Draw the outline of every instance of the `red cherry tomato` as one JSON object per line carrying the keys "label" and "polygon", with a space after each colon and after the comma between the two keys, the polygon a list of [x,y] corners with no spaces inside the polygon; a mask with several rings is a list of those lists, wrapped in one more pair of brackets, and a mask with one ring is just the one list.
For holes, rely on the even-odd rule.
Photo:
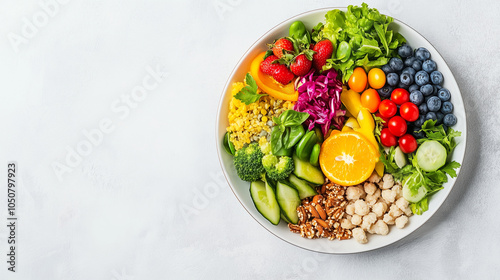
{"label": "red cherry tomato", "polygon": [[399,138],[399,145],[401,149],[404,153],[410,153],[414,152],[417,148],[417,142],[415,138],[411,135],[410,134],[406,134]]}
{"label": "red cherry tomato", "polygon": [[388,124],[389,118],[387,118],[381,115],[380,112],[377,112],[375,115],[380,118],[384,121],[383,126],[384,128],[388,127]]}
{"label": "red cherry tomato", "polygon": [[387,99],[382,101],[381,102],[379,106],[379,111],[382,116],[386,118],[390,118],[394,116],[397,112],[397,108],[398,109],[396,105],[393,101]]}
{"label": "red cherry tomato", "polygon": [[397,88],[393,90],[391,94],[391,98],[389,98],[397,104],[397,105],[401,105],[404,103],[409,101],[409,95],[408,91],[402,88]]}
{"label": "red cherry tomato", "polygon": [[372,113],[373,113],[377,112],[379,105],[381,101],[380,97],[378,93],[375,89],[370,88],[364,91],[361,96],[361,102],[362,106],[366,108]]}
{"label": "red cherry tomato", "polygon": [[412,122],[417,120],[419,116],[419,111],[418,107],[414,104],[410,102],[404,102],[400,107],[400,113],[401,117],[408,121]]}
{"label": "red cherry tomato", "polygon": [[395,136],[399,137],[404,135],[405,134],[407,130],[407,126],[406,122],[402,117],[398,116],[394,116],[389,120],[388,127],[389,131]]}
{"label": "red cherry tomato", "polygon": [[395,136],[390,132],[388,128],[383,128],[385,129],[382,129],[380,137],[381,143],[383,145],[387,147],[395,146],[397,144],[397,140]]}

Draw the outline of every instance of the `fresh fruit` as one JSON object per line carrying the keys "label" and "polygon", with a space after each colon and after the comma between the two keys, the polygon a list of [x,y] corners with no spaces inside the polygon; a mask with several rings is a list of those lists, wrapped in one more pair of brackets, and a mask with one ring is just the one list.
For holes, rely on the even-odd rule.
{"label": "fresh fruit", "polygon": [[441,110],[440,110],[442,114],[448,114],[452,112],[453,110],[453,104],[451,102],[447,101],[446,101],[442,103]]}
{"label": "fresh fruit", "polygon": [[317,71],[321,71],[323,67],[326,63],[326,60],[331,58],[332,54],[334,50],[334,47],[331,41],[327,39],[326,39],[319,42],[313,46],[312,50],[316,52],[313,56],[313,65]]}
{"label": "fresh fruit", "polygon": [[341,101],[352,116],[357,117],[359,113],[359,111],[362,107],[361,102],[361,98],[360,94],[351,89],[352,90],[345,90],[341,93],[340,97]]}
{"label": "fresh fruit", "polygon": [[275,68],[273,74],[271,75],[275,80],[283,85],[287,85],[288,84],[292,81],[295,76],[294,75],[287,66],[282,64],[279,64],[275,66]]}
{"label": "fresh fruit", "polygon": [[264,92],[278,99],[294,101],[297,101],[298,97],[298,92],[295,90],[293,82],[286,85],[280,84],[273,79],[273,77],[262,72],[260,68],[260,65],[266,52],[262,52],[254,58],[251,64],[250,71],[252,76],[260,89]]}
{"label": "fresh fruit", "polygon": [[419,116],[419,110],[417,106],[413,103],[409,102],[406,102],[401,105],[399,110],[401,117],[407,121],[413,122],[417,120]]}
{"label": "fresh fruit", "polygon": [[426,102],[428,110],[432,112],[436,112],[440,110],[442,101],[436,96],[431,96]]}
{"label": "fresh fruit", "polygon": [[441,72],[436,70],[437,71],[433,71],[430,75],[430,78],[431,82],[435,85],[439,85],[444,82],[442,81],[444,80],[443,76]]}
{"label": "fresh fruit", "polygon": [[364,181],[373,173],[378,157],[375,147],[369,143],[367,139],[359,133],[355,132],[341,132],[333,134],[327,139],[322,144],[319,162],[322,170],[326,177],[335,183],[345,186],[355,185]]}
{"label": "fresh fruit", "polygon": [[401,57],[405,58],[411,56],[413,52],[412,48],[409,45],[405,44],[398,48],[398,53]]}
{"label": "fresh fruit", "polygon": [[380,97],[378,93],[375,89],[371,88],[369,88],[362,93],[361,98],[361,105],[367,109],[372,113],[375,113],[378,109],[379,105],[381,101]]}
{"label": "fresh fruit", "polygon": [[294,75],[298,76],[302,76],[308,73],[312,66],[312,61],[308,59],[307,58],[305,54],[301,54],[297,56],[296,56],[294,60],[290,65],[290,69]]}
{"label": "fresh fruit", "polygon": [[391,73],[387,74],[387,83],[391,86],[397,86],[399,82],[399,75],[395,73]]}
{"label": "fresh fruit", "polygon": [[386,81],[386,76],[382,69],[378,68],[373,68],[369,71],[368,76],[368,82],[371,88],[375,89],[379,89],[383,87],[385,85]]}
{"label": "fresh fruit", "polygon": [[401,71],[403,69],[404,65],[403,61],[400,58],[394,57],[392,58],[391,58],[389,62],[389,66],[394,70],[392,71]]}
{"label": "fresh fruit", "polygon": [[284,53],[293,53],[294,49],[292,41],[288,40],[290,39],[283,38],[279,38],[272,46],[272,51],[275,56],[279,58],[281,58],[282,57]]}
{"label": "fresh fruit", "polygon": [[453,126],[457,123],[457,119],[455,115],[451,114],[446,114],[443,119],[443,124],[449,127],[452,126]]}
{"label": "fresh fruit", "polygon": [[[412,77],[411,73],[407,73],[403,72],[400,76],[400,83],[404,84],[402,85],[411,86],[409,85],[413,84],[413,75]],[[413,70],[412,67],[411,69]]]}
{"label": "fresh fruit", "polygon": [[421,91],[417,90],[416,90],[410,93],[410,102],[418,106],[424,102],[424,97]]}
{"label": "fresh fruit", "polygon": [[429,83],[429,74],[426,72],[422,70],[420,71],[418,71],[415,75],[415,83],[420,86],[422,86]]}
{"label": "fresh fruit", "polygon": [[382,129],[380,137],[381,144],[386,147],[388,147],[395,146],[397,143],[397,138],[390,132],[388,128],[383,128],[385,129]]}
{"label": "fresh fruit", "polygon": [[406,134],[401,137],[398,139],[399,146],[404,153],[410,153],[414,152],[417,148],[417,142],[413,136],[409,134]]}
{"label": "fresh fruit", "polygon": [[442,167],[446,163],[447,153],[445,148],[442,144],[437,141],[433,140],[429,140],[422,143],[418,149],[416,155],[417,162],[420,168],[425,171],[430,172],[435,171]]}
{"label": "fresh fruit", "polygon": [[397,112],[397,108],[396,104],[392,101],[388,99],[384,100],[382,100],[379,106],[379,111],[382,116],[386,118],[390,118],[394,116]]}
{"label": "fresh fruit", "polygon": [[420,90],[424,96],[428,96],[432,94],[434,90],[434,87],[430,84],[425,84],[420,87]]}
{"label": "fresh fruit", "polygon": [[274,55],[270,55],[264,60],[260,63],[260,70],[264,73],[268,75],[272,75],[276,69],[277,63],[272,63],[277,60],[279,59]]}
{"label": "fresh fruit", "polygon": [[423,47],[419,47],[415,52],[415,57],[419,60],[423,62],[424,61],[429,59],[431,55],[430,56],[430,52],[425,48]]}
{"label": "fresh fruit", "polygon": [[395,136],[399,137],[404,135],[405,134],[407,130],[407,126],[406,122],[402,117],[398,116],[394,116],[389,120],[388,127],[389,131]]}
{"label": "fresh fruit", "polygon": [[428,73],[430,73],[436,70],[437,70],[437,65],[433,60],[429,59],[427,60],[425,60],[422,65],[422,69]]}
{"label": "fresh fruit", "polygon": [[391,86],[387,84],[385,86],[378,90],[377,91],[381,97],[386,98],[390,97],[390,95],[392,92],[394,88]]}
{"label": "fresh fruit", "polygon": [[398,105],[402,105],[404,103],[409,101],[409,95],[408,91],[402,88],[397,88],[392,92],[391,97],[391,99],[394,103]]}
{"label": "fresh fruit", "polygon": [[367,85],[367,76],[365,71],[362,67],[358,67],[354,69],[354,70],[348,81],[348,84],[350,88],[351,89],[358,93],[360,93],[364,91]]}
{"label": "fresh fruit", "polygon": [[451,94],[449,90],[445,88],[440,88],[437,94],[437,95],[443,102],[446,101],[450,100],[451,96]]}

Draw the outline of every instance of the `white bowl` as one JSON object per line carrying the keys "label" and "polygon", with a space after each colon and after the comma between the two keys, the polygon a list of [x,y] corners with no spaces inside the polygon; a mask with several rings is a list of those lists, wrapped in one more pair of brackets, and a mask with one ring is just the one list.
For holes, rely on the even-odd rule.
{"label": "white bowl", "polygon": [[[276,227],[269,222],[256,210],[249,193],[249,187],[250,183],[240,180],[233,165],[232,156],[226,153],[222,145],[222,139],[228,125],[228,106],[231,96],[231,87],[234,82],[243,81],[245,74],[249,71],[251,60],[259,53],[266,50],[266,44],[276,39],[287,35],[290,24],[297,20],[301,20],[310,29],[319,22],[324,22],[324,16],[326,12],[336,8],[326,8],[306,12],[291,18],[279,24],[266,33],[253,44],[242,57],[228,78],[220,99],[216,125],[216,142],[219,160],[225,176],[233,192],[242,205],[254,219],[270,232],[284,241],[302,248],[318,252],[338,254],[355,253],[377,249],[395,242],[410,234],[427,221],[438,209],[449,194],[457,178],[451,179],[444,185],[444,189],[435,194],[429,201],[429,210],[419,216],[413,215],[405,228],[401,229],[391,226],[389,234],[385,236],[375,235],[368,235],[369,242],[365,244],[359,244],[353,239],[340,241],[336,240],[332,241],[324,238],[311,240],[302,237],[298,234],[290,232],[286,224],[282,221]],[[445,61],[434,47],[419,33],[399,20],[395,20],[395,24],[391,24],[393,30],[400,32],[407,40],[408,44],[414,48],[423,47],[427,48],[431,54],[431,58],[437,63],[438,69],[444,76],[444,87],[450,90],[454,107],[454,113],[457,118],[457,124],[452,128],[462,132],[461,137],[455,138],[458,144],[452,155],[452,159],[462,164],[465,153],[467,133],[466,128],[466,115],[461,93],[452,73]]]}

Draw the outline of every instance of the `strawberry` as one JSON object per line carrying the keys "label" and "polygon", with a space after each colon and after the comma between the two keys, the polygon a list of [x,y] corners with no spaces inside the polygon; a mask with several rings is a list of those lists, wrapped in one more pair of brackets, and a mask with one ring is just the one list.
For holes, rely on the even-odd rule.
{"label": "strawberry", "polygon": [[294,61],[290,64],[290,69],[296,76],[300,76],[304,75],[308,73],[312,66],[312,61],[308,59],[306,55],[303,53],[295,57]]}
{"label": "strawberry", "polygon": [[321,71],[323,66],[326,64],[326,60],[331,58],[333,51],[333,45],[330,40],[326,39],[319,42],[315,45],[314,44],[313,51],[317,52],[313,55],[313,66],[314,66],[316,70]]}
{"label": "strawberry", "polygon": [[273,64],[273,66],[275,66],[274,72],[272,76],[276,81],[284,85],[285,85],[291,82],[295,76],[294,75],[287,67],[286,65],[280,64]]}
{"label": "strawberry", "polygon": [[272,49],[273,53],[276,57],[281,58],[284,52],[288,51],[289,52],[294,52],[294,50],[293,43],[289,40],[285,38],[280,38],[272,45]]}
{"label": "strawberry", "polygon": [[264,60],[260,63],[260,70],[264,73],[268,75],[272,75],[273,72],[276,64],[273,64],[274,61],[279,59],[274,55],[270,55]]}

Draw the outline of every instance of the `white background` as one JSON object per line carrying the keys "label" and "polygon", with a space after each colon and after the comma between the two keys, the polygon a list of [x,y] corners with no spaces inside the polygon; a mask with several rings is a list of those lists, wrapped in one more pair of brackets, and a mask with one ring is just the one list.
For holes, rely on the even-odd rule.
{"label": "white background", "polygon": [[[312,9],[362,3],[357,1],[267,1],[222,0],[196,1],[71,1],[51,7],[53,14],[44,18],[41,2],[2,0],[0,6],[0,124],[0,182],[6,182],[6,163],[15,159],[19,166],[17,249],[16,273],[7,271],[6,183],[0,189],[0,279],[257,279],[304,279],[331,278],[418,279],[499,278],[500,252],[499,194],[500,120],[498,91],[500,64],[498,53],[500,26],[499,1],[367,1],[371,6],[412,26],[430,41],[446,59],[458,82],[466,105],[469,136],[465,161],[457,184],[439,211],[423,226],[411,235],[392,245],[375,251],[352,255],[324,255],[297,248],[276,238],[254,221],[238,202],[223,178],[217,157],[214,133],[217,105],[225,82],[239,58],[255,40],[275,25],[292,16]],[[129,98],[145,78],[151,86],[141,100],[125,105],[121,98]],[[84,132],[95,132],[103,120],[112,127],[89,146]],[[69,166],[58,179],[54,164]],[[79,148],[88,154],[78,159],[70,155]],[[163,73],[149,81],[150,69]],[[40,25],[27,31],[27,21]]]}

